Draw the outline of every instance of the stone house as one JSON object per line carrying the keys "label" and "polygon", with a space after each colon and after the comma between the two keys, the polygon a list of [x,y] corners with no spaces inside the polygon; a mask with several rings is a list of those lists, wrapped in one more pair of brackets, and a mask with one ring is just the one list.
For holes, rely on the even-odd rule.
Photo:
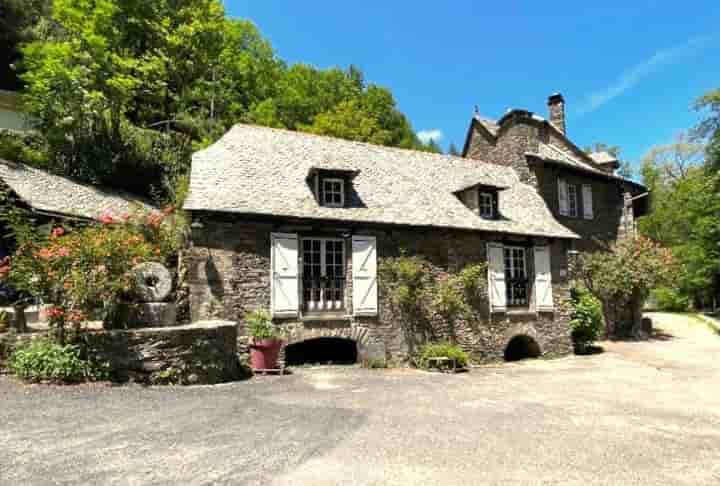
{"label": "stone house", "polygon": [[554,94],[548,98],[548,120],[527,110],[511,109],[497,121],[483,118],[476,113],[469,126],[462,155],[476,161],[478,166],[490,163],[514,168],[522,181],[535,187],[558,222],[581,237],[573,243],[573,248],[580,251],[602,249],[618,239],[635,231],[635,219],[647,212],[649,205],[647,190],[644,186],[615,174],[620,162],[607,152],[586,153],[568,138],[565,111],[565,100],[561,94]]}
{"label": "stone house", "polygon": [[[421,256],[431,263],[433,276],[441,277],[472,263],[488,263],[487,294],[475,320],[456,322],[451,331],[446,323],[432,319],[429,332],[433,339],[453,338],[479,361],[498,361],[515,349],[530,355],[565,354],[572,349],[568,326],[568,252],[582,241],[577,232],[554,215],[555,208],[541,192],[530,171],[508,164],[481,163],[477,160],[377,146],[290,131],[237,124],[218,142],[193,156],[190,190],[185,206],[192,219],[192,245],[185,258],[188,267],[191,313],[194,321],[216,318],[239,321],[239,336],[244,336],[243,316],[258,307],[272,311],[274,320],[287,330],[286,356],[295,355],[298,348],[323,342],[327,349],[350,349],[359,357],[406,358],[427,335],[419,335],[398,314],[377,272],[385,260],[404,253]],[[595,191],[596,212],[604,211],[599,189]],[[604,179],[621,181],[606,171]],[[596,180],[581,173],[578,180]]]}

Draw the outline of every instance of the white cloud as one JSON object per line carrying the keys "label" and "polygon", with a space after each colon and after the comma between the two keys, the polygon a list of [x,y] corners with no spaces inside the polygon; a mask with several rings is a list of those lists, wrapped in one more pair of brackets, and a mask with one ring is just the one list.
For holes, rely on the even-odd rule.
{"label": "white cloud", "polygon": [[428,143],[430,141],[439,142],[443,137],[443,132],[439,129],[431,129],[429,130],[422,130],[417,133],[418,138],[424,143]]}
{"label": "white cloud", "polygon": [[576,112],[579,115],[594,111],[638,84],[644,78],[652,74],[664,66],[674,63],[687,56],[706,48],[710,43],[718,37],[715,33],[710,35],[693,37],[684,43],[673,47],[657,51],[646,60],[624,71],[614,83],[603,89],[587,95],[580,104]]}

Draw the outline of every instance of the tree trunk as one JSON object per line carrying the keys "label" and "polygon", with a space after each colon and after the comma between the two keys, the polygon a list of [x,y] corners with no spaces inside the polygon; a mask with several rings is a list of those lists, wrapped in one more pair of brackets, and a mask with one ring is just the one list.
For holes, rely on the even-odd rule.
{"label": "tree trunk", "polygon": [[25,306],[14,306],[14,316],[13,323],[15,330],[19,333],[27,333],[27,322],[25,314]]}

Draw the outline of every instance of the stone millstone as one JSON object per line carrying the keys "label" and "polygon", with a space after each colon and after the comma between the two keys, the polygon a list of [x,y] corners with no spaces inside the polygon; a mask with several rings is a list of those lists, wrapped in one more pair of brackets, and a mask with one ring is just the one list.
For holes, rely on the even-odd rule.
{"label": "stone millstone", "polygon": [[132,269],[135,275],[135,289],[140,301],[150,303],[163,302],[168,296],[172,289],[172,278],[170,273],[166,267],[159,263],[153,262],[148,262],[136,266]]}
{"label": "stone millstone", "polygon": [[141,304],[130,304],[129,307],[127,326],[130,328],[150,328],[171,327],[177,325],[177,305],[170,303],[145,303]]}

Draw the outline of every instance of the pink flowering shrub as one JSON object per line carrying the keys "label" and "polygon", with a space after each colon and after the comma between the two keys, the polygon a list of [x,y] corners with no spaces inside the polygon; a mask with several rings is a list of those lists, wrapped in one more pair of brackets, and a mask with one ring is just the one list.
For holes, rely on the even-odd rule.
{"label": "pink flowering shrub", "polygon": [[100,312],[106,325],[118,317],[117,307],[123,298],[132,293],[134,284],[132,269],[135,265],[150,261],[166,262],[174,256],[180,245],[180,232],[176,227],[171,211],[147,213],[138,212],[119,217],[108,214],[101,215],[101,225],[91,225],[71,230],[59,227],[54,229],[48,239],[37,241],[27,241],[19,247],[14,256],[0,261],[0,281],[7,282],[17,289],[54,304],[47,312],[51,326],[55,331],[56,338],[62,342],[65,338],[65,327],[69,324],[77,331],[90,314]]}

